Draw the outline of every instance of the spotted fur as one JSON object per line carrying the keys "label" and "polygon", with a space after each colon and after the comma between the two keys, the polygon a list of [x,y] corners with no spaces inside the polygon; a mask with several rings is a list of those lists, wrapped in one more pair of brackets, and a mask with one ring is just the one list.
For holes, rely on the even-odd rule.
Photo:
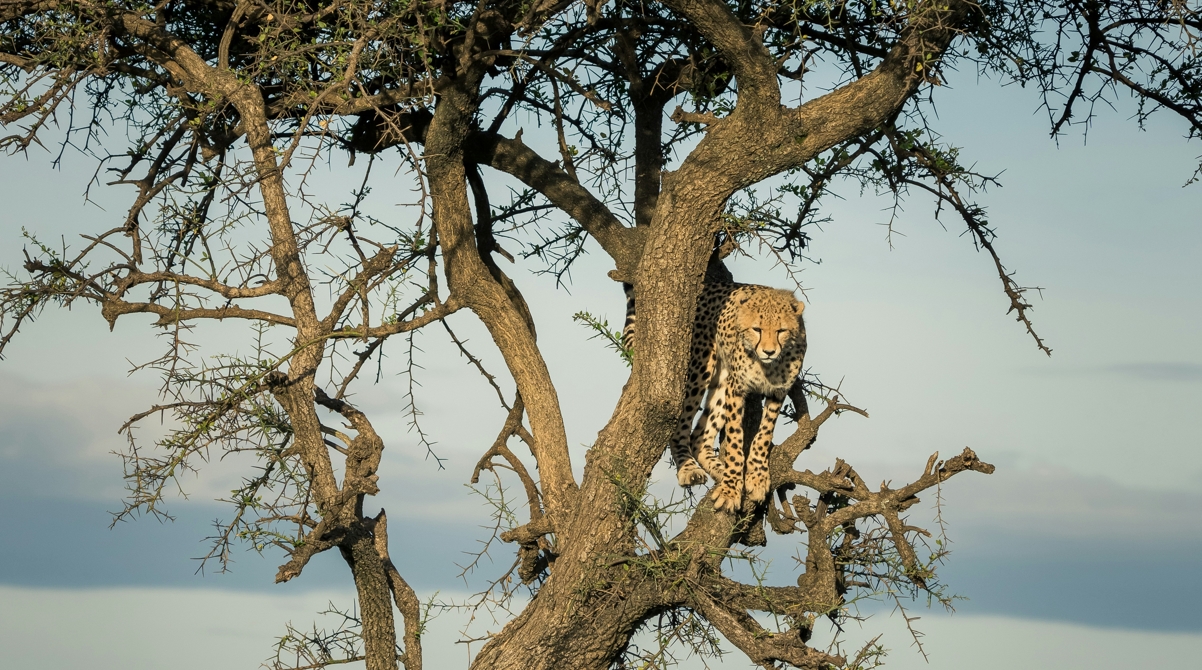
{"label": "spotted fur", "polygon": [[[769,489],[768,454],[776,421],[787,393],[800,372],[806,348],[802,305],[791,292],[762,286],[712,282],[704,287],[696,311],[684,406],[670,449],[681,487],[706,483],[706,472],[718,482],[710,494],[718,510],[739,511],[744,493],[753,504],[765,499]],[[746,396],[760,393],[766,398],[761,422],[746,453],[742,422]],[[622,333],[625,345],[633,346],[635,324],[633,291],[627,288],[627,319]],[[720,456],[714,453],[714,439],[725,430]],[[694,427],[695,416],[705,395],[704,411]]]}

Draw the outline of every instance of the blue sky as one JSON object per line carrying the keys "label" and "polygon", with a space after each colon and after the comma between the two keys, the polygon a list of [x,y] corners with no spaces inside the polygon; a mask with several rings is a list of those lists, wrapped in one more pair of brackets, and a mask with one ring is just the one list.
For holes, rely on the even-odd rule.
{"label": "blue sky", "polygon": [[[802,272],[810,349],[806,364],[871,413],[871,420],[848,415],[830,423],[800,466],[821,470],[842,456],[868,480],[913,478],[934,450],[949,456],[968,446],[999,468],[993,477],[962,475],[945,486],[945,513],[955,552],[943,575],[963,600],[956,615],[921,611],[930,666],[916,653],[897,617],[880,611],[848,640],[884,631],[892,668],[1006,667],[1125,668],[1135,665],[1182,665],[1202,648],[1202,411],[1202,298],[1202,187],[1182,188],[1202,150],[1181,140],[1185,128],[1165,118],[1139,133],[1125,108],[1103,114],[1085,141],[1076,133],[1051,142],[1031,93],[962,77],[956,89],[939,91],[940,129],[986,172],[1001,172],[1004,186],[982,197],[1000,233],[999,250],[1022,284],[1045,287],[1033,318],[1055,353],[1046,359],[1010,316],[987,255],[976,253],[951,216],[941,226],[924,200],[909,200],[890,250],[883,230],[888,202],[847,188],[813,243],[819,263]],[[173,503],[174,524],[146,518],[108,530],[108,511],[118,508],[122,488],[116,428],[154,399],[158,379],[125,372],[159,345],[144,320],[123,320],[111,334],[94,309],[82,305],[71,312],[48,312],[17,339],[0,371],[0,537],[0,644],[16,667],[156,668],[163,667],[257,667],[288,619],[303,626],[330,600],[348,605],[353,592],[344,566],[324,555],[294,584],[271,584],[279,557],[239,553],[233,574],[193,574],[209,522],[225,514],[212,500],[224,492],[237,464],[214,464],[215,472],[187,484],[188,499]],[[422,335],[426,421],[448,466],[441,472],[426,458],[400,415],[402,380],[392,375],[357,398],[389,442],[378,497],[393,524],[422,542],[408,552],[394,529],[394,556],[421,597],[458,598],[510,562],[504,547],[466,584],[455,567],[486,533],[487,511],[463,486],[502,418],[488,389],[438,333]],[[514,273],[530,300],[565,412],[577,468],[624,382],[625,368],[569,317],[582,308],[620,322],[624,302],[618,286],[599,278],[608,267],[598,253],[585,259],[567,292],[520,269]],[[76,156],[55,172],[47,154],[0,159],[0,265],[18,264],[22,225],[52,239],[115,224],[129,193],[103,189],[98,206],[84,205],[80,193],[94,166]],[[454,644],[462,621],[447,613],[433,622],[426,652],[429,668],[465,664],[468,648]],[[774,538],[763,559],[772,561],[771,579],[790,581],[790,538]],[[469,314],[452,321],[494,369],[503,369]],[[787,285],[767,264],[738,260],[732,269],[740,280]],[[228,329],[205,333],[206,342],[245,347],[245,339]],[[659,490],[670,493],[671,472],[663,466]],[[930,518],[930,500],[914,512]]]}

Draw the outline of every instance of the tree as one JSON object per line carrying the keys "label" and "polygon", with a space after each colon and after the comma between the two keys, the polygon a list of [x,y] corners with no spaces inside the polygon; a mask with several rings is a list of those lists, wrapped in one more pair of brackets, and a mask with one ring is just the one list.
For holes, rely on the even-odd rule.
{"label": "tree", "polygon": [[[880,652],[871,645],[849,659],[807,646],[815,617],[845,618],[844,602],[864,592],[947,595],[934,570],[947,552],[903,516],[920,494],[962,471],[993,472],[971,451],[927,463],[913,483],[874,491],[842,460],[818,474],[794,466],[829,417],[857,409],[812,378],[799,380],[791,393],[794,431],[772,451],[773,500],[745,515],[717,513],[707,499],[668,508],[645,494],[680,411],[694,303],[704,281],[729,278],[722,259],[739,250],[789,265],[802,262],[822,196],[841,178],[902,197],[917,189],[951,210],[993,261],[1010,309],[1042,350],[1022,287],[1002,265],[986,215],[971,195],[994,180],[960,164],[959,149],[942,144],[924,113],[942,83],[968,68],[1039,87],[1055,134],[1090,119],[1095,105],[1127,92],[1139,101],[1138,121],[1162,109],[1186,119],[1191,139],[1202,133],[1202,64],[1195,51],[1202,18],[1197,2],[1105,1],[733,2],[686,0],[640,3],[503,2],[167,0],[153,5],[119,0],[0,0],[1,147],[23,154],[65,117],[62,145],[96,156],[114,184],[134,186],[137,194],[123,219],[72,248],[52,248],[27,231],[26,263],[3,290],[0,350],[48,304],[93,303],[110,325],[128,314],[151,314],[173,343],[166,354],[144,365],[162,373],[164,401],[126,422],[129,493],[124,513],[165,514],[165,488],[212,450],[243,456],[249,470],[210,555],[220,562],[238,540],[287,554],[276,580],[294,579],[315,554],[337,548],[349,567],[358,593],[358,626],[334,634],[306,667],[321,667],[336,643],[372,670],[421,667],[422,605],[389,557],[386,514],[369,508],[385,443],[348,395],[386,343],[469,309],[486,326],[517,390],[510,398],[481,366],[509,415],[472,475],[504,467],[524,490],[527,521],[500,535],[516,547],[515,573],[537,596],[478,653],[475,668],[603,667],[668,662],[659,650],[640,656],[630,641],[647,627],[704,651],[720,634],[758,665],[871,667]],[[531,307],[496,258],[512,258],[497,238],[511,239],[561,277],[593,243],[614,262],[610,278],[633,285],[640,337],[628,384],[575,480],[560,405],[536,337]],[[807,534],[806,556],[795,587],[768,587],[736,581],[722,572],[723,560],[767,541],[766,524],[776,535]],[[187,332],[214,319],[247,323],[261,339],[255,355],[194,361]],[[412,216],[399,226],[361,212],[373,185],[398,183],[370,170],[392,157],[418,190]],[[305,184],[312,164],[346,153],[364,180],[349,204],[333,205],[315,198]],[[139,421],[167,415],[173,428],[148,448],[135,438]],[[664,517],[675,511],[688,519],[676,534],[665,533]],[[126,148],[112,148],[111,128],[126,128]],[[752,613],[774,614],[781,628],[771,631]],[[622,348],[606,324],[580,316]],[[286,348],[268,344],[279,328],[288,332]],[[527,458],[510,449],[514,438],[530,449]]]}

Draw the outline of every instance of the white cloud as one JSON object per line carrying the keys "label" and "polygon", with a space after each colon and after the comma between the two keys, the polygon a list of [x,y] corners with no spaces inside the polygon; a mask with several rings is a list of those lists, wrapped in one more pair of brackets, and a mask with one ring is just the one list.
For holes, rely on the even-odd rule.
{"label": "white cloud", "polygon": [[[311,624],[330,601],[347,607],[353,594],[348,590],[312,592],[298,595],[250,594],[198,589],[103,589],[71,590],[0,587],[0,646],[4,651],[4,666],[12,670],[54,670],[83,667],[99,670],[208,670],[212,668],[255,668],[273,654],[272,644],[288,620],[301,629]],[[1013,668],[1088,668],[1092,670],[1125,670],[1135,667],[1190,667],[1202,645],[1202,634],[1173,634],[1115,630],[1009,617],[946,615],[927,612],[910,612],[923,617],[916,623],[931,662],[924,663],[899,617],[878,613],[861,626],[849,626],[843,649],[854,649],[864,640],[883,632],[881,643],[891,650],[887,667],[894,670],[1009,670]],[[426,668],[466,668],[469,650],[457,641],[463,620],[459,615],[445,614],[433,620],[423,638]],[[736,652],[710,667],[745,668],[748,664]],[[814,642],[830,640],[820,623]],[[700,668],[701,664],[688,660],[682,668]]]}
{"label": "white cloud", "polygon": [[153,391],[126,380],[116,382],[94,377],[83,377],[68,382],[35,380],[9,373],[0,375],[0,396],[6,399],[0,406],[0,481],[6,495],[25,495],[56,498],[115,499],[121,492],[121,462],[109,452],[125,447],[125,438],[116,432],[126,418],[148,405],[154,399]]}
{"label": "white cloud", "polygon": [[271,655],[274,638],[284,633],[284,623],[290,619],[302,626],[331,599],[346,601],[344,593],[311,593],[300,596],[270,596],[210,590],[166,589],[107,589],[71,590],[0,587],[0,645],[4,650],[4,666],[13,670],[28,670],[88,667],[97,670],[148,670],[170,667],[179,670],[198,670],[218,667],[255,668]]}
{"label": "white cloud", "polygon": [[882,632],[881,644],[890,650],[885,667],[892,670],[1008,670],[1019,668],[1126,670],[1133,668],[1184,668],[1196,663],[1198,650],[1202,647],[1202,633],[1164,633],[1118,630],[1047,621],[997,616],[965,616],[913,610],[909,614],[922,617],[915,624],[930,662],[923,660],[899,615],[877,614],[860,627],[851,627],[844,650],[856,648],[866,640]]}
{"label": "white cloud", "polygon": [[1164,490],[1147,486],[1148,482],[1138,481],[1136,487],[1104,477],[1080,475],[1058,465],[999,471],[988,477],[979,477],[971,484],[956,489],[949,484],[952,516],[974,526],[1035,535],[1056,535],[1066,538],[1107,538],[1115,541],[1156,540],[1162,541],[1172,537],[1202,540],[1202,491]]}

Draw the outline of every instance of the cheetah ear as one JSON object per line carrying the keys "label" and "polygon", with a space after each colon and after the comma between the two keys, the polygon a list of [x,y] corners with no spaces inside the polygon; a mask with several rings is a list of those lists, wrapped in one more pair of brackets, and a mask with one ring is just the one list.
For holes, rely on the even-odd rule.
{"label": "cheetah ear", "polygon": [[795,301],[794,308],[795,315],[799,317],[801,316],[805,308],[805,304],[800,301]]}

